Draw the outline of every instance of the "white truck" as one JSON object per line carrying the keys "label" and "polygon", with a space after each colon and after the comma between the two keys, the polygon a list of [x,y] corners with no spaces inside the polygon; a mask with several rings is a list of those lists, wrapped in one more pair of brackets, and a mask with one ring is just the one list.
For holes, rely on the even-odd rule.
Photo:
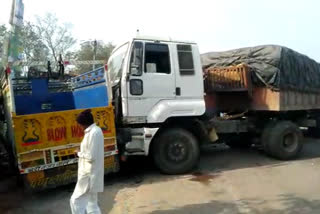
{"label": "white truck", "polygon": [[108,96],[113,98],[116,115],[116,124],[118,133],[117,137],[120,151],[127,155],[147,155],[152,154],[157,165],[163,172],[172,174],[177,173],[183,173],[194,167],[199,158],[199,142],[203,142],[202,138],[207,136],[206,130],[199,118],[205,111],[203,75],[198,46],[192,42],[181,42],[168,39],[145,37],[138,37],[121,45],[114,50],[108,62],[107,69],[108,77],[113,94]]}
{"label": "white truck", "polygon": [[[115,48],[108,62],[107,69],[107,76],[109,84],[109,96],[112,100],[115,108],[118,147],[122,155],[151,155],[162,172],[170,174],[184,173],[190,170],[197,164],[199,157],[199,147],[203,144],[211,142],[217,142],[218,136],[231,146],[252,145],[252,139],[260,139],[255,143],[260,143],[267,154],[279,159],[291,159],[297,156],[302,148],[302,133],[299,126],[312,127],[310,130],[318,132],[320,124],[318,123],[320,98],[319,93],[311,93],[289,90],[276,90],[263,86],[253,86],[249,68],[244,64],[228,67],[203,70],[197,44],[193,42],[178,41],[166,38],[143,37],[139,36]],[[242,136],[243,138],[234,142],[232,136]],[[235,114],[228,115],[230,108]]]}

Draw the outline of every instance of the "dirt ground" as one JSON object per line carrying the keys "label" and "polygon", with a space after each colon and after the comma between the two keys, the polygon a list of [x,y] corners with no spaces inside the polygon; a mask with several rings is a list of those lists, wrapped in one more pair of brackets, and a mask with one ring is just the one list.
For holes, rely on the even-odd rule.
{"label": "dirt ground", "polygon": [[[262,152],[255,148],[245,150],[237,149],[230,149],[223,145],[204,149],[199,166],[194,172],[187,175],[175,176],[169,176],[160,174],[148,158],[136,158],[132,160],[122,168],[122,173],[105,177],[105,191],[99,197],[99,203],[103,213],[118,214],[141,214],[145,213],[160,214],[223,214],[245,213],[284,214],[299,214],[320,213],[320,141],[307,140],[302,154],[298,160],[285,162],[278,161],[265,156]],[[40,213],[51,214],[70,213],[69,200],[75,184],[43,192],[32,194],[26,193],[20,188],[16,187],[13,177],[0,180],[0,214],[36,214]]]}

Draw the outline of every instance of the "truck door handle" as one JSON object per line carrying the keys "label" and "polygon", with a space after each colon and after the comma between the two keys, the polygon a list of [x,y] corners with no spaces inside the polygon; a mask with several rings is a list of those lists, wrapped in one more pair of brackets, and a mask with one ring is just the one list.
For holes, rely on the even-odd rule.
{"label": "truck door handle", "polygon": [[175,92],[176,96],[180,96],[181,94],[181,88],[180,87],[176,87],[176,94]]}

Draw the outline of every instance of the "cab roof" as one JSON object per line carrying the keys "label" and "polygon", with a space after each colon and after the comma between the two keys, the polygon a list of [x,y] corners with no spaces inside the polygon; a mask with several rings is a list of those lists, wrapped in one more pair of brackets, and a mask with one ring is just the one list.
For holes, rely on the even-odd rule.
{"label": "cab roof", "polygon": [[164,37],[148,36],[138,35],[125,42],[120,43],[120,45],[117,45],[114,49],[111,54],[112,54],[118,49],[124,45],[128,43],[133,40],[141,40],[150,41],[167,42],[179,43],[190,44],[197,44],[193,41],[179,40],[173,39],[170,37]]}
{"label": "cab roof", "polygon": [[160,41],[167,42],[184,43],[195,44],[195,42],[194,41],[190,41],[182,40],[173,39],[170,37],[162,37],[148,36],[138,35],[133,38],[133,40],[148,40],[157,41],[162,42]]}

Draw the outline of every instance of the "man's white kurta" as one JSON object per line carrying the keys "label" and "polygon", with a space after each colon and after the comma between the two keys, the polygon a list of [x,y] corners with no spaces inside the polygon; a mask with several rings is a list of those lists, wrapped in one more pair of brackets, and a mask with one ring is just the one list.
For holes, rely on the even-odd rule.
{"label": "man's white kurta", "polygon": [[81,141],[80,152],[78,152],[79,159],[78,166],[78,179],[75,191],[77,195],[81,195],[87,192],[103,192],[104,182],[104,137],[101,128],[96,125],[97,124],[93,124],[86,129],[85,128],[85,133],[82,143]]}

